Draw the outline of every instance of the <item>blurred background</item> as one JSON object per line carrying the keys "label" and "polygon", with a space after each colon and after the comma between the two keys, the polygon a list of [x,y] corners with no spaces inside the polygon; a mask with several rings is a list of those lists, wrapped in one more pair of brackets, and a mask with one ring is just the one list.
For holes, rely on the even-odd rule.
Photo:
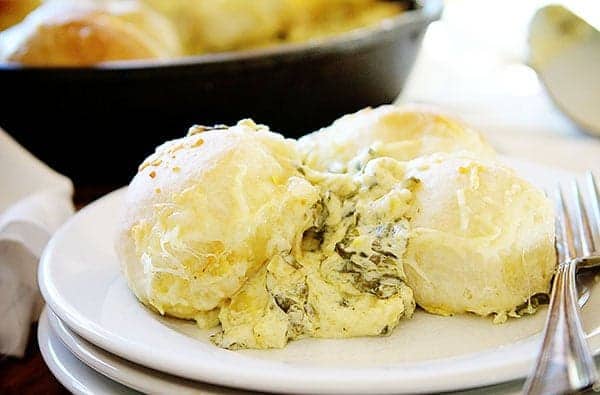
{"label": "blurred background", "polygon": [[[500,152],[572,170],[600,169],[600,143],[597,136],[600,131],[600,124],[581,126],[571,119],[573,109],[560,108],[553,100],[552,95],[544,86],[543,73],[538,74],[532,65],[529,35],[530,26],[537,11],[548,5],[562,5],[596,28],[600,27],[600,2],[583,0],[550,1],[546,0],[504,1],[448,0],[441,20],[431,24],[425,37],[422,49],[406,87],[398,101],[414,101],[437,104],[453,112],[480,130]],[[558,73],[559,79],[577,90],[576,94],[582,97],[591,96],[588,102],[574,104],[590,109],[592,113],[600,114],[600,41],[595,30],[592,46],[586,47],[581,60],[564,56],[568,61]],[[568,26],[574,20],[559,13],[554,20],[542,21],[547,29],[537,35],[543,45],[547,42],[558,48],[562,43],[577,46],[567,32],[557,33],[561,26]],[[554,91],[555,96],[570,92]],[[575,20],[575,29],[581,23]]]}

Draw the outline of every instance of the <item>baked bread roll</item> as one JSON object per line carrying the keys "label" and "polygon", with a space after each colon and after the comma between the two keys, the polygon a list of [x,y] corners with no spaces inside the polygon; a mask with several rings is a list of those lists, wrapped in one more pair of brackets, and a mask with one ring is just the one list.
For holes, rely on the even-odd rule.
{"label": "baked bread roll", "polygon": [[0,31],[1,31],[18,23],[30,12],[38,6],[41,2],[41,0],[0,0]]}
{"label": "baked bread roll", "polygon": [[267,45],[277,42],[284,25],[285,5],[284,0],[144,0],[150,5],[171,19],[176,26],[186,53],[193,54],[228,51]]}
{"label": "baked bread roll", "polygon": [[470,312],[483,316],[494,314],[497,321],[504,321],[508,315],[517,315],[521,309],[531,309],[530,298],[535,295],[548,293],[556,262],[554,246],[554,215],[552,205],[542,192],[514,174],[511,170],[499,164],[461,155],[436,154],[432,156],[417,159],[409,164],[408,175],[418,180],[421,187],[416,190],[411,215],[411,228],[404,266],[408,284],[413,290],[417,303],[427,311],[443,315]]}
{"label": "baked bread roll", "polygon": [[[494,157],[494,151],[483,139],[480,134],[452,118],[435,112],[424,107],[384,105],[374,109],[368,108],[342,117],[329,126],[303,137],[299,141],[300,150],[304,153],[306,165],[319,170],[344,171],[353,166],[359,167],[372,157],[385,156],[400,160],[410,160],[420,156],[438,152],[454,152],[466,150],[483,157]],[[353,163],[349,163],[353,159],[358,159]]]}
{"label": "baked bread roll", "polygon": [[403,11],[401,3],[375,0],[195,0],[144,0],[149,4],[175,22],[187,54],[194,54],[238,50],[265,46],[285,42],[298,42],[338,34],[375,23],[387,17],[393,16]]}
{"label": "baked bread roll", "polygon": [[[189,136],[163,144],[144,162],[128,188],[117,248],[129,286],[142,302],[162,314],[196,320],[202,328],[222,324],[210,339],[218,346],[231,349],[284,347],[288,341],[305,337],[334,338],[386,335],[413,315],[416,303],[431,313],[446,315],[468,313],[495,317],[496,323],[536,309],[536,295],[548,293],[555,265],[553,209],[545,195],[496,161],[493,152],[477,133],[434,113],[387,107],[356,113],[299,142],[282,137],[246,119],[233,128],[192,128]],[[339,171],[327,171],[335,161],[345,166]],[[316,152],[315,163],[304,159]]]}
{"label": "baked bread roll", "polygon": [[319,198],[318,190],[302,177],[297,169],[300,161],[293,142],[247,120],[227,130],[216,129],[195,133],[203,128],[193,128],[190,136],[163,144],[144,163],[128,188],[125,204],[127,208],[116,247],[129,285],[143,303],[163,314],[195,320],[202,326],[215,325],[220,305],[237,292],[246,281],[272,256],[292,249],[300,240],[311,219],[308,213]]}
{"label": "baked bread roll", "polygon": [[[185,54],[191,55],[214,52],[233,51],[271,45],[284,42],[297,42],[341,33],[372,24],[401,12],[404,8],[400,3],[374,0],[254,0],[141,0],[143,5],[134,0],[49,0],[8,33],[0,37],[0,59],[38,66],[76,66],[114,60],[160,58],[170,58]],[[38,4],[40,0],[9,1],[0,3],[0,29],[16,23]]]}
{"label": "baked bread roll", "polygon": [[387,18],[395,16],[405,10],[405,5],[399,2],[372,0],[285,0],[287,13],[285,36],[286,40],[294,42],[300,42],[312,39],[326,37],[350,31],[359,28],[376,24]]}
{"label": "baked bread roll", "polygon": [[176,32],[169,21],[149,8],[135,1],[106,1],[108,2],[54,0],[46,2],[26,17],[24,21],[0,34],[0,60],[18,62],[28,65],[43,66],[84,66],[108,61],[156,58],[170,58],[182,54]]}

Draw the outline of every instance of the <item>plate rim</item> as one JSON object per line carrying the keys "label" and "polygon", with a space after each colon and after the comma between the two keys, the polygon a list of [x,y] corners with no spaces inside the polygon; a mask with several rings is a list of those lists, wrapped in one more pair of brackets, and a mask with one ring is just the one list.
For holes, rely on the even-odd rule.
{"label": "plate rim", "polygon": [[[38,321],[37,328],[37,339],[42,357],[44,362],[54,377],[69,391],[74,394],[81,395],[87,395],[92,393],[99,394],[108,394],[109,392],[114,394],[127,393],[131,393],[131,389],[124,386],[99,373],[82,362],[74,355],[70,351],[62,342],[58,336],[52,329],[46,313],[47,307],[44,307]],[[76,376],[73,372],[69,371],[68,366],[72,366],[72,363],[77,363],[82,365],[81,367],[89,370],[88,374],[93,376],[96,381],[91,383]],[[74,360],[68,363],[60,359],[59,352],[69,353]],[[97,382],[102,381],[111,387],[106,389],[100,388],[101,384]]]}
{"label": "plate rim", "polygon": [[[129,388],[145,393],[153,392],[187,394],[222,394],[231,392],[231,388],[224,387],[206,388],[204,386],[212,386],[211,384],[185,379],[152,369],[129,361],[100,348],[84,339],[71,330],[52,310],[46,307],[45,318],[50,328],[70,353],[75,356],[78,360],[99,374]],[[151,378],[151,382],[140,382]],[[159,384],[162,388],[157,387]]]}

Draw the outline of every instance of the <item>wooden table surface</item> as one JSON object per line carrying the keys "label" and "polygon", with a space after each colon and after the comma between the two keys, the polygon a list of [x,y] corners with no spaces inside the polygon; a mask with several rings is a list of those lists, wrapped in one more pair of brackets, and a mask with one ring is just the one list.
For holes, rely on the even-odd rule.
{"label": "wooden table surface", "polygon": [[[4,395],[13,394],[42,394],[46,395],[63,394],[70,394],[57,380],[52,374],[46,365],[41,355],[37,339],[37,323],[32,324],[28,346],[25,356],[22,359],[10,357],[0,357],[0,394]],[[76,208],[79,209],[88,203],[116,188],[114,186],[106,185],[104,186],[82,187],[76,188],[74,199]]]}
{"label": "wooden table surface", "polygon": [[70,394],[67,390],[55,379],[42,358],[37,341],[37,324],[33,324],[30,333],[30,339],[25,356],[21,359],[9,357],[0,360],[0,394],[42,394],[46,395],[63,394]]}

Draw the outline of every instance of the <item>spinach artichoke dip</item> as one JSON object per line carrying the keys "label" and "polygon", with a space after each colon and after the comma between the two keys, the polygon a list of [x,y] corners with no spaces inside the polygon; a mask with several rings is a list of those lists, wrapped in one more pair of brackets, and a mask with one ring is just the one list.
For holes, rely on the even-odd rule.
{"label": "spinach artichoke dip", "polygon": [[192,127],[186,137],[163,144],[141,166],[128,189],[117,248],[127,282],[138,299],[159,314],[196,321],[201,328],[221,327],[211,338],[216,345],[230,349],[284,348],[288,341],[305,337],[332,338],[387,335],[412,316],[417,305],[430,313],[444,315],[467,313],[493,317],[496,323],[535,311],[535,296],[548,293],[555,265],[553,208],[545,195],[496,161],[493,149],[474,131],[451,118],[420,107],[382,106],[342,117],[330,126],[297,140],[287,139],[248,119],[232,127]]}

